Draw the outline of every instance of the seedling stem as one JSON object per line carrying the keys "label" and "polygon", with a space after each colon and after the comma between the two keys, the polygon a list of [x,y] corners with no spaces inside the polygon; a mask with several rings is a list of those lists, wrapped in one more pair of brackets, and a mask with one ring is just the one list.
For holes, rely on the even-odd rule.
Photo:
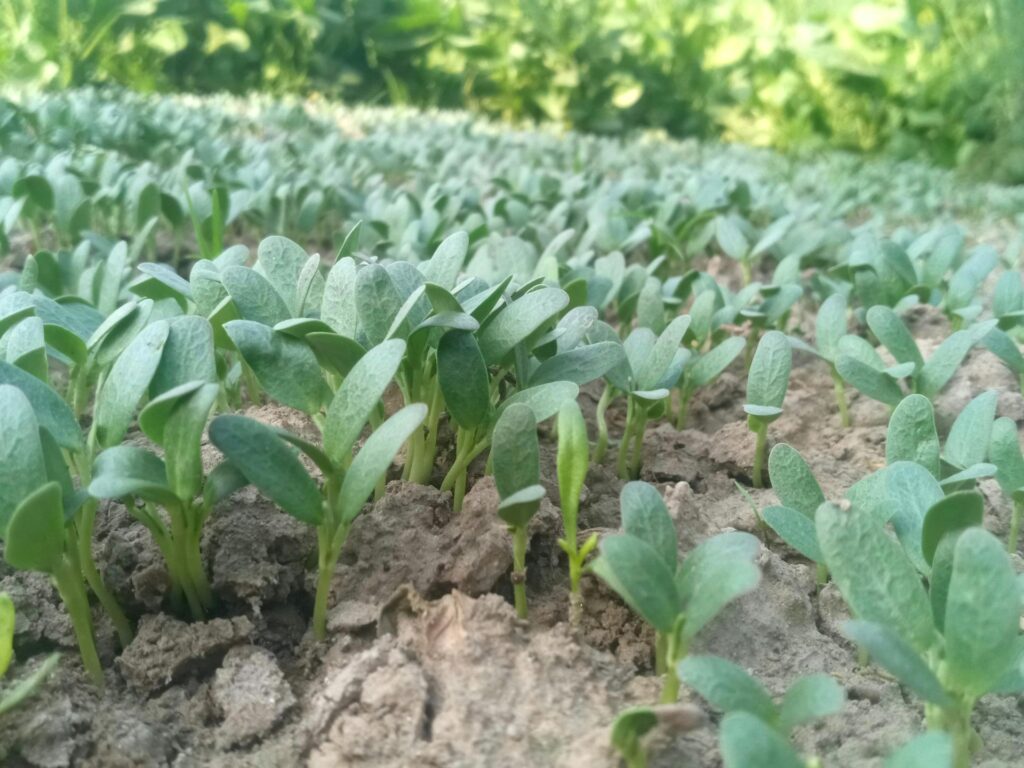
{"label": "seedling stem", "polygon": [[514,600],[517,616],[524,620],[528,618],[525,583],[526,574],[527,526],[511,526],[510,530],[513,536],[513,569],[512,576],[514,595]]}

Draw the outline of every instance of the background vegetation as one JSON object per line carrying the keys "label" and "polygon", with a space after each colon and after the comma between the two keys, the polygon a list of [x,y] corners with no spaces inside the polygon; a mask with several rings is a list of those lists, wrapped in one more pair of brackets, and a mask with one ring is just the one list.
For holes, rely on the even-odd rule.
{"label": "background vegetation", "polygon": [[865,151],[884,150],[906,157],[922,155],[1004,182],[1024,182],[1024,0],[512,0],[0,0],[0,72],[9,84],[55,88],[94,83],[119,83],[139,90],[321,93],[350,100],[467,108],[511,119],[553,120],[582,130],[609,133],[638,128],[661,128],[675,135],[716,136],[787,149],[826,146]]}

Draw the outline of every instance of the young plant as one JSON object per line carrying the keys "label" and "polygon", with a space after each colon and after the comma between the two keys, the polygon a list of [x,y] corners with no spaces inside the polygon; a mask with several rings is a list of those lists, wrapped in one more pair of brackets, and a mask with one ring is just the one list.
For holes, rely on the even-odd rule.
{"label": "young plant", "polygon": [[564,534],[558,543],[568,557],[570,579],[569,618],[571,626],[578,626],[582,618],[583,602],[580,584],[584,563],[597,544],[597,533],[592,534],[580,547],[578,540],[578,518],[580,495],[585,481],[589,463],[589,446],[585,421],[578,404],[574,400],[564,403],[558,414],[557,427],[558,439],[557,470]]}
{"label": "young plant", "polygon": [[842,426],[848,428],[851,424],[844,381],[837,368],[837,361],[839,353],[839,344],[847,329],[847,304],[846,297],[837,293],[828,297],[819,308],[816,320],[815,351],[829,366],[834,385],[834,392]]}
{"label": "young plant", "polygon": [[520,619],[528,618],[525,584],[526,574],[527,528],[530,520],[537,511],[546,491],[540,483],[539,450],[537,435],[537,423],[532,409],[528,405],[516,403],[506,408],[495,424],[491,452],[495,482],[500,498],[498,514],[508,525],[513,538],[513,564],[512,579],[516,612]]}
{"label": "young plant", "polygon": [[930,729],[947,731],[953,740],[954,768],[966,768],[980,741],[970,722],[976,700],[989,693],[1018,693],[1024,690],[1024,658],[1020,641],[1020,586],[1005,549],[991,534],[981,528],[983,504],[980,494],[960,491],[930,506],[921,528],[921,553],[931,575],[927,592],[916,567],[886,531],[883,522],[853,505],[822,504],[816,515],[818,539],[834,581],[856,618],[843,626],[844,633],[901,682],[925,701],[926,720]]}
{"label": "young plant", "polygon": [[677,385],[679,392],[679,407],[675,423],[676,429],[681,430],[685,428],[691,400],[697,391],[713,383],[733,362],[743,352],[746,342],[742,337],[733,336],[723,340],[699,356],[688,357]]}
{"label": "young plant", "polygon": [[825,500],[825,496],[809,467],[799,452],[787,444],[781,443],[773,447],[768,460],[768,471],[772,487],[781,502],[781,506],[769,506],[762,511],[762,518],[785,542],[817,565],[817,583],[823,586],[828,576],[817,541],[814,519],[816,511]]}
{"label": "young plant", "polygon": [[50,432],[41,426],[30,401],[20,389],[3,383],[0,387],[0,530],[3,534],[5,561],[15,569],[46,573],[52,577],[69,614],[85,669],[97,686],[103,686],[103,673],[96,649],[91,614],[78,551],[78,538],[75,529],[75,515],[85,496],[74,491],[59,445]]}
{"label": "young plant", "polygon": [[[53,653],[44,660],[32,673],[9,690],[0,692],[0,717],[17,706],[36,691],[57,665],[60,657],[60,653]],[[15,625],[15,609],[12,599],[5,593],[0,593],[0,681],[5,676],[13,656],[13,640]]]}
{"label": "young plant", "polygon": [[760,581],[760,572],[754,561],[760,551],[760,542],[750,534],[735,532],[719,534],[704,541],[679,562],[676,529],[657,490],[646,483],[635,481],[626,484],[620,494],[623,533],[604,537],[599,544],[599,555],[589,567],[634,610],[654,627],[656,634],[655,655],[657,672],[664,676],[661,702],[670,703],[677,699],[679,686],[675,665],[687,655],[692,639],[730,602],[754,589]]}
{"label": "young plant", "polygon": [[940,731],[929,731],[918,735],[902,746],[887,758],[884,764],[884,768],[954,768],[954,743],[947,733]]}
{"label": "young plant", "polygon": [[761,339],[754,354],[748,375],[746,403],[744,409],[748,416],[748,428],[755,433],[756,439],[752,475],[754,488],[763,488],[763,468],[766,456],[768,425],[780,416],[788,385],[792,361],[792,351],[788,338],[781,331],[769,331]]}
{"label": "young plant", "polygon": [[1017,425],[1012,419],[1001,417],[994,422],[991,432],[991,442],[989,448],[989,458],[997,469],[995,476],[1004,495],[1011,501],[1013,506],[1010,526],[1007,538],[1007,549],[1011,554],[1017,551],[1022,514],[1024,510],[1024,460],[1019,441]]}
{"label": "young plant", "polygon": [[[371,349],[354,365],[334,395],[324,420],[322,448],[289,433],[239,415],[221,415],[210,423],[209,436],[235,470],[291,516],[316,528],[318,545],[318,574],[312,627],[318,640],[326,639],[327,608],[332,576],[354,520],[409,436],[420,426],[428,411],[424,404],[409,404],[384,421],[371,434],[353,459],[352,451],[367,422],[375,412],[405,353],[405,344],[400,340],[390,340]],[[318,468],[323,480],[319,486],[296,455],[295,447]]]}
{"label": "young plant", "polygon": [[632,707],[618,714],[612,725],[610,733],[610,741],[621,757],[627,768],[648,768],[647,749],[644,741],[646,736],[657,727],[673,733],[691,731],[703,725],[706,719],[703,712],[694,705],[682,703],[673,703],[650,706]]}
{"label": "young plant", "polygon": [[[680,680],[698,693],[713,707],[727,715],[720,729],[719,739],[725,765],[730,768],[746,768],[786,766],[801,768],[811,765],[813,761],[801,758],[791,745],[792,730],[798,726],[840,712],[845,702],[845,692],[831,676],[823,674],[808,675],[800,678],[791,685],[777,705],[765,688],[741,667],[719,656],[689,656],[678,663],[677,672]],[[742,713],[744,717],[733,716]]]}

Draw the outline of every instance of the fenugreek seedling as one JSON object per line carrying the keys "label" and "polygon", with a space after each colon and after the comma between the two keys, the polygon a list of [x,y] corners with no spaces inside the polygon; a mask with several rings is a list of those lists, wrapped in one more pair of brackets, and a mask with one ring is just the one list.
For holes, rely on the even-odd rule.
{"label": "fenugreek seedling", "polygon": [[826,498],[804,458],[788,444],[781,443],[773,447],[768,460],[768,471],[772,487],[781,502],[780,506],[766,507],[761,514],[766,524],[788,544],[818,566],[817,580],[821,586],[828,578],[815,531],[814,514]]}
{"label": "fenugreek seedling", "polygon": [[815,351],[829,366],[834,385],[834,392],[842,426],[848,428],[851,424],[844,381],[837,369],[840,341],[847,331],[847,302],[845,296],[837,293],[828,297],[819,308],[816,320],[815,343]]}
{"label": "fenugreek seedling", "polygon": [[948,282],[942,304],[944,310],[951,320],[953,329],[958,330],[965,322],[973,322],[983,310],[983,306],[977,299],[977,294],[988,276],[999,262],[999,255],[991,246],[981,245],[976,248],[953,273]]}
{"label": "fenugreek seedling", "polygon": [[[424,404],[407,405],[375,428],[353,459],[352,451],[362,431],[376,410],[404,355],[406,345],[400,340],[390,340],[375,346],[353,366],[332,399],[324,419],[322,448],[285,431],[273,428],[241,415],[221,415],[210,423],[209,436],[235,470],[291,516],[316,528],[318,544],[318,573],[312,628],[317,639],[325,639],[328,601],[333,572],[355,519],[409,436],[420,426],[428,411]],[[319,486],[296,454],[295,447],[315,465],[322,478]]]}
{"label": "fenugreek seedling", "polygon": [[1024,459],[1019,442],[1017,424],[1011,419],[1003,417],[996,420],[992,426],[989,450],[989,458],[997,469],[995,476],[1003,493],[1011,502],[1013,506],[1011,520],[1007,540],[1007,550],[1012,553],[1017,551],[1018,541],[1022,515],[1024,511]]}
{"label": "fenugreek seedling", "polygon": [[[17,706],[36,691],[57,665],[60,656],[57,652],[49,656],[29,675],[8,690],[0,690],[0,717]],[[5,676],[13,656],[13,641],[15,626],[15,609],[12,599],[5,593],[0,593],[0,682]]]}
{"label": "fenugreek seedling", "polygon": [[505,409],[495,425],[491,452],[495,482],[500,499],[498,514],[508,525],[513,538],[513,564],[512,579],[516,612],[520,619],[527,619],[526,580],[526,553],[528,542],[527,527],[545,494],[544,487],[540,485],[539,450],[537,435],[537,422],[530,407],[516,402]]}
{"label": "fenugreek seedling", "polygon": [[756,437],[752,475],[753,486],[760,489],[763,485],[763,467],[766,459],[768,426],[782,414],[782,408],[788,386],[792,357],[790,342],[784,334],[778,331],[769,331],[761,339],[754,354],[748,375],[746,403],[743,408],[747,415],[748,428],[755,433]]}
{"label": "fenugreek seedling", "polygon": [[925,701],[926,719],[930,729],[947,731],[953,739],[954,768],[966,768],[980,741],[970,722],[976,700],[989,693],[1018,693],[1024,689],[1024,658],[1020,641],[1020,586],[1005,549],[995,537],[980,527],[983,510],[980,494],[960,492],[936,502],[927,512],[921,530],[921,553],[930,571],[929,590],[924,588],[917,568],[885,530],[883,522],[853,505],[844,507],[826,503],[816,513],[818,539],[833,579],[856,618],[844,625],[843,631],[879,664]]}
{"label": "fenugreek seedling", "polygon": [[53,578],[70,617],[85,668],[96,685],[103,686],[103,673],[96,649],[89,603],[79,558],[75,516],[85,497],[75,492],[57,440],[38,420],[31,402],[19,388],[4,383],[0,389],[0,529],[3,533],[5,561],[15,569],[47,573]]}
{"label": "fenugreek seedling", "polygon": [[895,359],[895,365],[886,367],[875,349],[864,338],[848,335],[841,338],[838,347],[837,369],[842,378],[867,396],[893,407],[897,405],[905,394],[898,381],[908,378],[911,391],[932,399],[945,387],[972,347],[995,328],[996,320],[983,321],[967,329],[955,331],[940,344],[926,361],[908,329],[895,311],[883,305],[875,305],[868,310],[866,317],[869,328]]}
{"label": "fenugreek seedling", "polygon": [[578,519],[580,496],[586,477],[589,464],[589,445],[586,426],[580,407],[574,400],[563,405],[559,412],[557,421],[558,441],[557,470],[564,535],[558,542],[568,559],[570,580],[569,617],[571,626],[577,626],[582,619],[583,603],[580,582],[586,557],[596,548],[598,538],[595,532],[581,546],[578,541]]}
{"label": "fenugreek seedling", "polygon": [[719,741],[725,765],[731,768],[790,766],[800,768],[821,764],[814,758],[801,758],[790,742],[793,728],[839,712],[845,703],[845,692],[830,675],[818,674],[801,677],[790,686],[777,704],[765,688],[741,667],[718,656],[688,656],[677,665],[677,672],[681,681],[694,690],[713,707],[726,715],[720,730]]}
{"label": "fenugreek seedling", "polygon": [[692,640],[728,603],[754,589],[760,581],[760,572],[754,561],[760,551],[760,542],[750,534],[736,532],[723,533],[705,540],[679,562],[676,530],[661,497],[654,487],[641,481],[626,483],[621,493],[622,533],[604,537],[599,544],[599,555],[590,566],[628,605],[654,627],[656,634],[656,671],[664,676],[662,703],[669,703],[677,700],[679,684],[675,666],[687,655]]}
{"label": "fenugreek seedling", "polygon": [[690,356],[686,361],[680,378],[677,384],[679,391],[679,409],[676,416],[675,427],[680,430],[685,428],[691,400],[697,391],[713,383],[733,362],[744,351],[745,343],[742,337],[734,336],[725,339],[702,354]]}

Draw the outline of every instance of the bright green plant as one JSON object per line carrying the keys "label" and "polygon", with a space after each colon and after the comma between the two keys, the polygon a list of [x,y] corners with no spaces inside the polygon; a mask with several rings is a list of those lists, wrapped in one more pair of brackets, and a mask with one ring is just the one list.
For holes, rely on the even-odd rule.
{"label": "bright green plant", "polygon": [[578,519],[580,496],[586,477],[589,464],[589,447],[586,424],[578,404],[573,400],[564,404],[559,411],[557,422],[558,441],[557,470],[564,535],[558,542],[568,559],[570,580],[569,617],[571,626],[578,626],[582,618],[583,604],[580,582],[586,557],[596,548],[598,538],[596,533],[592,534],[581,546],[578,541]]}
{"label": "bright green plant", "polygon": [[966,768],[980,741],[970,722],[975,702],[987,693],[1024,691],[1020,633],[1020,597],[1018,580],[1002,544],[980,527],[983,507],[980,495],[963,491],[941,500],[929,508],[921,528],[921,553],[930,570],[929,587],[926,591],[916,567],[884,529],[884,523],[854,505],[823,504],[816,516],[818,539],[833,579],[856,618],[844,625],[844,633],[869,653],[873,659],[924,700],[929,729],[947,731],[953,739],[955,768]]}
{"label": "bright green plant", "polygon": [[[90,609],[79,554],[75,515],[85,498],[84,494],[75,492],[57,440],[40,422],[29,399],[19,388],[3,383],[0,387],[0,451],[0,529],[3,533],[5,561],[16,569],[46,573],[52,577],[70,617],[85,669],[97,686],[103,686],[103,673],[96,649]],[[49,414],[45,414],[43,423],[52,422]]]}
{"label": "bright green plant", "polygon": [[537,511],[546,491],[540,483],[539,450],[537,435],[537,422],[531,407],[521,403],[515,403],[506,408],[495,424],[491,454],[494,468],[494,477],[500,499],[498,514],[508,524],[513,540],[513,564],[512,579],[516,612],[520,619],[527,619],[526,586],[526,554],[528,543],[527,528],[530,520]]}
{"label": "bright green plant", "polygon": [[792,360],[792,351],[788,338],[780,331],[769,331],[761,339],[754,354],[748,375],[746,402],[744,409],[747,415],[748,428],[755,433],[756,437],[752,475],[752,481],[755,488],[763,487],[763,467],[766,459],[768,426],[782,414],[782,408],[788,386]]}
{"label": "bright green plant", "polygon": [[[0,692],[0,717],[20,704],[34,693],[57,666],[61,654],[55,653],[47,657],[32,673],[8,690]],[[13,656],[13,640],[15,625],[15,609],[12,599],[5,593],[0,593],[0,681],[5,676]]]}
{"label": "bright green plant", "polygon": [[[270,427],[240,415],[217,416],[209,426],[209,436],[235,470],[291,516],[316,528],[318,545],[318,574],[312,627],[318,640],[326,639],[326,618],[332,575],[355,519],[409,436],[426,418],[427,407],[419,403],[405,406],[374,429],[353,459],[352,451],[362,431],[376,410],[404,355],[406,345],[400,340],[389,340],[371,349],[353,366],[332,399],[323,424],[321,448],[286,431]],[[319,486],[296,455],[295,447],[313,463],[321,477]]]}
{"label": "bright green plant", "polygon": [[622,533],[604,537],[599,544],[599,555],[590,566],[628,605],[654,627],[656,634],[656,671],[664,676],[662,703],[675,702],[680,687],[675,665],[687,655],[692,640],[728,603],[754,589],[760,581],[760,571],[753,561],[761,550],[758,540],[749,534],[733,532],[716,535],[701,543],[679,562],[676,530],[660,495],[653,486],[634,480],[624,486],[621,495]]}
{"label": "bright green plant", "polygon": [[713,707],[727,715],[721,726],[719,739],[725,765],[735,768],[789,766],[800,768],[821,764],[815,759],[801,758],[790,744],[793,728],[839,712],[845,703],[845,692],[830,675],[818,674],[801,677],[790,686],[777,704],[760,683],[739,666],[720,657],[695,655],[685,658],[676,666],[680,680],[699,694]]}

